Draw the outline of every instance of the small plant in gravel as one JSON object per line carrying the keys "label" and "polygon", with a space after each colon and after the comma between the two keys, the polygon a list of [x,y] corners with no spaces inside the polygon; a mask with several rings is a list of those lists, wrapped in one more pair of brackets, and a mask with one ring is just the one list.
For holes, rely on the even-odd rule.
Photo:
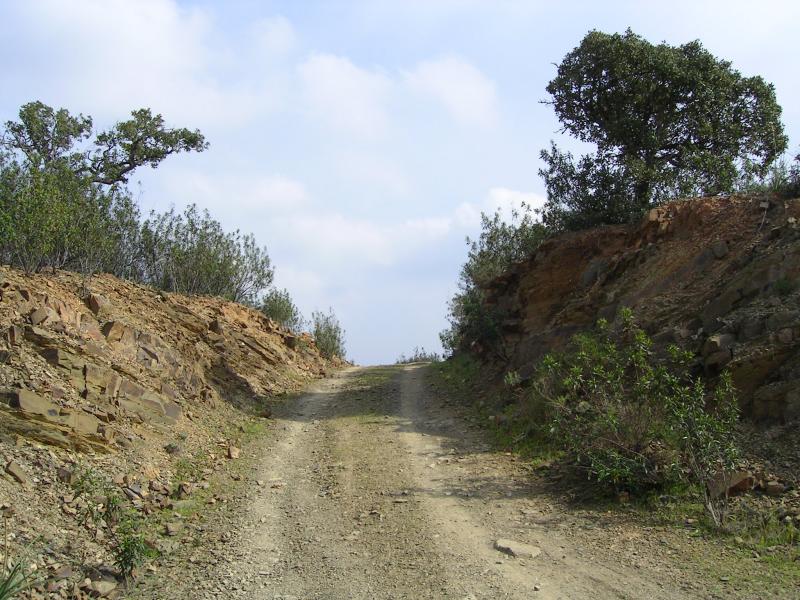
{"label": "small plant in gravel", "polygon": [[0,517],[2,517],[4,538],[3,545],[3,562],[0,571],[0,600],[11,600],[34,585],[35,581],[34,575],[26,570],[22,559],[12,560],[9,547],[9,525],[15,514],[13,507],[4,504],[0,509]]}
{"label": "small plant in gravel", "polygon": [[142,518],[133,510],[125,511],[116,527],[112,531],[112,537],[113,541],[112,550],[115,565],[128,583],[134,575],[136,570],[149,558],[153,558],[157,553],[148,545],[142,532]]}
{"label": "small plant in gravel", "polygon": [[5,572],[0,580],[0,600],[9,600],[15,598],[30,587],[30,578],[25,572],[21,562],[16,562],[10,569]]}
{"label": "small plant in gravel", "polygon": [[345,331],[331,308],[327,314],[320,311],[313,312],[311,322],[312,330],[311,332],[321,355],[327,359],[332,359],[336,357],[343,359],[345,358]]}

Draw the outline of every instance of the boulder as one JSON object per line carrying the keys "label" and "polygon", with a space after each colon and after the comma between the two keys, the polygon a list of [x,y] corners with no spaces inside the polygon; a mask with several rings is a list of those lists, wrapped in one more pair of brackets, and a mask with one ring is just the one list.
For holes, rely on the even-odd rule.
{"label": "boulder", "polygon": [[113,344],[128,345],[133,345],[136,340],[136,333],[134,329],[119,321],[108,321],[102,328],[102,332],[108,342]]}
{"label": "boulder", "polygon": [[86,363],[76,355],[59,348],[45,348],[40,353],[48,363],[66,370],[71,383],[82,394],[85,387],[85,369]]}
{"label": "boulder", "polygon": [[57,313],[52,309],[48,307],[39,307],[30,313],[29,317],[31,324],[35,326],[49,322],[59,320]]}
{"label": "boulder", "polygon": [[784,493],[785,489],[786,489],[785,485],[776,480],[770,480],[765,485],[765,490],[768,496],[778,496]]}
{"label": "boulder", "polygon": [[14,346],[19,345],[24,338],[24,332],[22,328],[16,325],[11,325],[8,330],[6,337],[10,345]]}
{"label": "boulder", "polygon": [[755,484],[755,478],[752,472],[748,471],[737,471],[730,473],[718,475],[713,481],[709,482],[708,486],[709,494],[714,498],[722,496],[727,492],[728,496],[752,490]]}
{"label": "boulder", "polygon": [[727,242],[724,240],[718,240],[711,245],[711,250],[713,254],[716,259],[722,259],[728,254],[729,250]]}
{"label": "boulder", "polygon": [[120,376],[111,369],[98,366],[92,363],[86,363],[84,372],[85,374],[85,398],[97,401],[104,399],[111,399],[117,396],[122,380]]}
{"label": "boulder", "polygon": [[74,432],[84,435],[97,435],[100,422],[98,418],[92,415],[82,411],[74,411],[64,416],[65,424],[69,426]]}
{"label": "boulder", "polygon": [[108,313],[111,307],[111,302],[104,296],[99,294],[91,293],[86,297],[86,303],[92,313],[99,317],[104,316]]}
{"label": "boulder", "polygon": [[28,414],[37,415],[51,419],[58,417],[59,413],[59,406],[54,402],[45,398],[34,392],[24,389],[18,389],[6,394],[9,406]]}
{"label": "boulder", "polygon": [[706,357],[721,351],[728,351],[732,347],[736,340],[735,336],[732,334],[724,333],[722,334],[715,334],[708,337],[703,346],[702,351],[702,355]]}

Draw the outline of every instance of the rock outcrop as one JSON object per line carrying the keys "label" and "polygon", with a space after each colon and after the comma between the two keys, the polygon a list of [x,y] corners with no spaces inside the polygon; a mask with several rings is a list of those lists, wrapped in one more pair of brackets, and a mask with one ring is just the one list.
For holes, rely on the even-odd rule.
{"label": "rock outcrop", "polygon": [[[712,378],[723,369],[729,369],[739,390],[744,413],[756,421],[782,421],[800,417],[800,232],[800,200],[776,201],[744,197],[716,197],[677,201],[652,210],[639,225],[608,227],[562,235],[545,242],[530,259],[514,266],[508,273],[486,286],[488,301],[502,316],[502,346],[511,366],[526,378],[537,360],[549,351],[563,347],[573,334],[592,325],[599,317],[613,319],[621,306],[633,307],[639,321],[661,346],[674,342],[696,352],[696,368]],[[481,351],[486,345],[474,344],[475,351]]]}
{"label": "rock outcrop", "polygon": [[0,269],[0,419],[4,429],[46,443],[79,450],[110,451],[126,446],[131,427],[139,424],[173,426],[198,409],[226,402],[236,404],[257,402],[257,398],[294,389],[307,378],[321,375],[328,365],[315,350],[313,339],[286,332],[257,311],[219,299],[166,294],[107,276],[96,276],[91,282],[91,293],[81,294],[83,284],[78,275],[66,273],[28,277],[9,269]]}

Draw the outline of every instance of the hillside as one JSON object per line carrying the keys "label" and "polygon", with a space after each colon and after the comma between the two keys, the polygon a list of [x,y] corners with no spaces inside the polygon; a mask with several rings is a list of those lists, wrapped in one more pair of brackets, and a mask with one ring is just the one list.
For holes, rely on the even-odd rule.
{"label": "hillside", "polygon": [[296,391],[334,366],[321,357],[310,336],[287,333],[256,310],[215,298],[167,294],[104,275],[93,277],[85,290],[81,276],[72,273],[26,276],[15,270],[0,268],[0,442],[5,476],[0,479],[0,501],[5,506],[14,540],[12,557],[22,557],[42,574],[41,585],[59,597],[77,597],[84,592],[119,594],[112,576],[115,540],[110,524],[91,510],[93,504],[111,502],[105,494],[120,495],[141,517],[175,505],[210,485],[208,480],[240,455],[249,435],[270,413],[268,399]]}
{"label": "hillside", "polygon": [[[538,358],[551,350],[562,348],[573,334],[592,325],[599,318],[613,319],[620,306],[631,307],[644,328],[661,347],[674,342],[695,352],[695,369],[712,378],[724,368],[731,370],[745,415],[758,422],[780,423],[800,416],[800,291],[797,286],[800,275],[800,201],[766,201],[762,198],[736,197],[716,197],[673,202],[652,210],[639,225],[607,227],[561,235],[545,242],[533,256],[487,286],[488,303],[502,313],[500,350],[511,362],[503,367],[518,370],[523,379],[529,376]],[[477,339],[471,349],[489,361],[493,357],[488,344]]]}

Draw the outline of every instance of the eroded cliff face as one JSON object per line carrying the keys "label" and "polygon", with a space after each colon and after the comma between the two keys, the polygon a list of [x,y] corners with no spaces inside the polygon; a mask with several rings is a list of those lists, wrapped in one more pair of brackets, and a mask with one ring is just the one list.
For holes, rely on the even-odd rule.
{"label": "eroded cliff face", "polygon": [[716,197],[677,201],[651,211],[640,225],[609,227],[562,235],[543,244],[536,254],[487,286],[488,303],[502,314],[502,345],[514,368],[525,378],[545,352],[563,347],[573,333],[591,326],[600,317],[613,319],[621,306],[632,307],[639,321],[660,346],[675,342],[697,353],[697,368],[711,377],[729,368],[740,393],[744,414],[756,420],[786,420],[800,417],[800,234],[800,201],[767,201],[762,198]]}
{"label": "eroded cliff face", "polygon": [[112,451],[130,444],[130,429],[143,424],[157,424],[181,427],[187,418],[225,402],[233,405],[257,402],[257,398],[294,389],[304,380],[321,374],[327,366],[308,337],[298,337],[280,328],[257,311],[221,299],[165,294],[108,276],[97,276],[90,281],[91,293],[84,290],[80,276],[68,273],[28,277],[7,268],[0,270],[0,399],[0,416],[6,429],[66,448]]}

